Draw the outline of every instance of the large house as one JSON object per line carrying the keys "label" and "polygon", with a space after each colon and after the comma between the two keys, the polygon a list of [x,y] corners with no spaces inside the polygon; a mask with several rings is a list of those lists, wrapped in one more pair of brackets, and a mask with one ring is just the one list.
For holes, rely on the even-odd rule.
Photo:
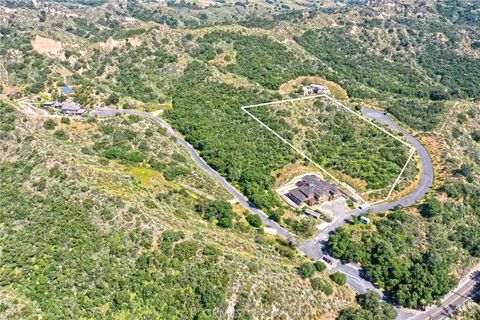
{"label": "large house", "polygon": [[62,114],[73,115],[82,115],[86,110],[82,108],[83,107],[79,104],[74,102],[69,102],[65,103],[61,106],[60,111]]}
{"label": "large house", "polygon": [[323,85],[313,84],[303,87],[303,92],[304,96],[319,94],[330,94],[330,92],[329,88]]}
{"label": "large house", "polygon": [[297,205],[301,205],[304,203],[309,206],[313,206],[327,201],[331,201],[340,197],[344,194],[340,191],[338,187],[326,181],[322,180],[315,175],[305,175],[301,180],[296,183],[297,188],[294,189],[285,195]]}
{"label": "large house", "polygon": [[47,107],[53,107],[59,110],[60,113],[67,115],[74,115],[79,116],[83,115],[86,111],[87,110],[83,109],[81,105],[75,102],[65,102],[61,103],[55,102],[45,102],[43,105]]}

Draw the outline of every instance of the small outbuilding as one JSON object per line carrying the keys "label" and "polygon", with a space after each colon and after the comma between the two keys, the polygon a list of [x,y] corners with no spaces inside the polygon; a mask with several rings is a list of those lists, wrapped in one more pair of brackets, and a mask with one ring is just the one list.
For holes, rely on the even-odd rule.
{"label": "small outbuilding", "polygon": [[330,94],[330,92],[329,88],[323,85],[316,84],[313,84],[303,87],[303,92],[304,96],[320,94]]}

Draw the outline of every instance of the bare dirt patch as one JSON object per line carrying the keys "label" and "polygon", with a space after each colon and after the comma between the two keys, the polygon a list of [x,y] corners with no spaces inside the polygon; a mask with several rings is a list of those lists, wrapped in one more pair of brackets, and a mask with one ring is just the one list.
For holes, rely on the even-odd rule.
{"label": "bare dirt patch", "polygon": [[4,86],[2,93],[5,95],[8,95],[13,94],[17,92],[21,92],[21,87],[17,86]]}
{"label": "bare dirt patch", "polygon": [[278,188],[286,184],[294,179],[294,178],[303,174],[314,172],[318,172],[318,168],[317,168],[310,163],[306,164],[304,163],[298,162],[293,164],[288,164],[281,169],[276,171],[272,174],[276,177],[275,188]]}
{"label": "bare dirt patch", "polygon": [[419,134],[417,138],[427,150],[431,157],[435,173],[434,186],[437,187],[441,186],[451,174],[446,161],[448,157],[448,147],[442,137],[438,135],[434,134]]}
{"label": "bare dirt patch", "polygon": [[121,42],[113,39],[112,37],[109,37],[105,42],[101,43],[98,44],[98,48],[99,48],[101,52],[105,53],[109,53],[115,48],[121,45]]}
{"label": "bare dirt patch", "polygon": [[143,43],[143,42],[140,38],[136,37],[132,37],[127,39],[127,42],[134,47],[138,47],[142,45]]}
{"label": "bare dirt patch", "polygon": [[61,42],[51,39],[42,37],[37,35],[31,42],[33,49],[40,54],[55,58],[58,58],[64,61],[65,57],[65,53],[63,45]]}
{"label": "bare dirt patch", "polygon": [[111,37],[110,37],[105,41],[96,45],[103,53],[109,53],[115,48],[123,47],[126,43],[127,43],[136,48],[142,45],[143,44],[143,40],[141,38],[137,37],[132,37],[128,38],[125,40],[116,40]]}
{"label": "bare dirt patch", "polygon": [[57,68],[56,66],[56,71],[63,77],[69,77],[73,75],[73,73],[69,70],[62,66],[58,66]]}

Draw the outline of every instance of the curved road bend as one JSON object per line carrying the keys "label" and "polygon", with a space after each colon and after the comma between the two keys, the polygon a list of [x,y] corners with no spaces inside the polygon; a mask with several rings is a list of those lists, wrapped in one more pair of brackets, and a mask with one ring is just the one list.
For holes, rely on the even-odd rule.
{"label": "curved road bend", "polygon": [[[162,119],[152,114],[135,110],[131,110],[100,108],[91,113],[92,115],[102,117],[110,117],[119,114],[132,114],[146,117],[156,122],[166,129],[168,135],[174,137],[179,143],[185,147],[196,164],[213,177],[246,208],[253,213],[258,215],[267,226],[276,230],[278,235],[285,239],[296,241],[296,237],[277,223],[269,219],[265,213],[252,205],[246,197],[236,189],[217,172],[212,168],[202,159],[194,148],[174,131],[170,125]],[[378,212],[387,211],[393,209],[398,205],[405,206],[411,205],[424,196],[430,189],[433,183],[433,168],[430,157],[427,151],[416,138],[395,123],[383,112],[371,109],[363,109],[363,115],[374,119],[382,123],[403,134],[413,145],[418,152],[422,163],[422,176],[420,184],[413,192],[401,199],[396,201],[374,205],[367,210],[370,212]],[[299,251],[316,260],[328,255],[324,251],[324,245],[328,239],[330,232],[345,224],[351,217],[366,213],[366,210],[356,209],[333,221],[326,229],[319,232],[313,239],[305,241],[299,246]],[[342,264],[333,258],[329,257],[334,262],[334,266],[328,266],[334,271],[339,271],[347,275],[348,283],[355,291],[362,293],[368,290],[374,290],[383,296],[382,292],[376,288],[368,281],[361,277],[361,268],[353,264]],[[398,319],[410,319],[414,314],[397,309],[398,315]]]}
{"label": "curved road bend", "polygon": [[382,203],[375,205],[370,208],[370,212],[378,212],[387,211],[392,209],[399,205],[405,207],[413,204],[417,201],[424,197],[426,193],[430,190],[433,184],[434,172],[432,162],[430,156],[424,147],[414,136],[391,120],[385,112],[366,108],[363,108],[362,112],[364,116],[368,117],[388,126],[394,130],[403,134],[406,139],[412,144],[418,153],[422,164],[422,175],[420,183],[414,191],[401,199],[392,202]]}
{"label": "curved road bend", "polygon": [[[424,197],[429,191],[433,185],[434,173],[431,157],[423,146],[414,136],[391,120],[385,112],[366,108],[363,108],[362,114],[392,128],[395,131],[402,133],[407,140],[411,143],[418,153],[421,161],[422,169],[421,181],[414,191],[402,198],[395,201],[376,204],[367,209],[356,209],[349,212],[342,216],[338,217],[326,228],[318,233],[315,237],[300,244],[300,251],[315,259],[319,259],[325,256],[334,262],[332,266],[328,266],[334,271],[339,271],[346,274],[348,283],[356,292],[363,293],[369,290],[377,291],[383,298],[383,293],[372,285],[372,283],[364,279],[361,275],[361,268],[353,264],[343,264],[329,256],[325,251],[325,245],[329,237],[330,233],[348,222],[354,216],[358,216],[368,212],[375,213],[393,210],[396,206],[401,206],[405,207],[413,204]],[[409,319],[418,314],[415,310],[404,310],[397,308],[396,309],[398,315],[397,319]]]}

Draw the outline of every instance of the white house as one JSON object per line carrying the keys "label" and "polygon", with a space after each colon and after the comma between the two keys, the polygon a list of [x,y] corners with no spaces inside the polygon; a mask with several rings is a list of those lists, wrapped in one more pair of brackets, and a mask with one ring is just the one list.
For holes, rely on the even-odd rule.
{"label": "white house", "polygon": [[310,84],[312,85],[304,86],[303,88],[303,92],[304,96],[312,95],[317,94],[330,94],[330,90],[326,86],[317,84]]}

